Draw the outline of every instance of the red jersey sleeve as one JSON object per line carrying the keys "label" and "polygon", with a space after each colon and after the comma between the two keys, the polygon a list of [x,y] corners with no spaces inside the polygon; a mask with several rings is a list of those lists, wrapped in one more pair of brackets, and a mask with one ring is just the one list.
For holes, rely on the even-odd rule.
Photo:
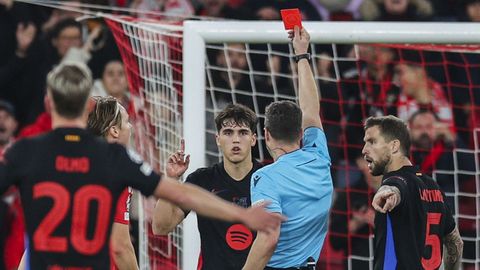
{"label": "red jersey sleeve", "polygon": [[10,206],[10,214],[11,218],[10,229],[10,233],[6,240],[5,246],[7,247],[3,255],[4,261],[7,268],[5,269],[16,269],[18,266],[22,257],[24,249],[25,223],[24,224],[23,207],[22,209],[20,198],[18,194],[16,194],[13,202]]}
{"label": "red jersey sleeve", "polygon": [[122,192],[118,200],[115,213],[114,222],[123,224],[128,225],[129,223],[129,212],[132,193],[132,189],[129,187]]}

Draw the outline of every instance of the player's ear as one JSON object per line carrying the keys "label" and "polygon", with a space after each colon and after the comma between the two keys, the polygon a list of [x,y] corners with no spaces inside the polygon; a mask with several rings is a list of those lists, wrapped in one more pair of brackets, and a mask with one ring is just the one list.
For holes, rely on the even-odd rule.
{"label": "player's ear", "polygon": [[217,146],[220,146],[219,136],[219,132],[218,131],[215,135],[216,142]]}
{"label": "player's ear", "polygon": [[265,141],[269,141],[271,137],[270,138],[270,133],[267,128],[264,128]]}
{"label": "player's ear", "polygon": [[116,139],[119,137],[119,130],[117,126],[115,125],[114,125],[109,128],[109,132],[110,136]]}
{"label": "player's ear", "polygon": [[400,149],[400,141],[396,139],[394,140],[392,140],[391,145],[391,149],[392,153],[397,153]]}
{"label": "player's ear", "polygon": [[255,146],[257,139],[257,137],[256,133],[254,133],[252,134],[252,138],[251,145],[252,147]]}

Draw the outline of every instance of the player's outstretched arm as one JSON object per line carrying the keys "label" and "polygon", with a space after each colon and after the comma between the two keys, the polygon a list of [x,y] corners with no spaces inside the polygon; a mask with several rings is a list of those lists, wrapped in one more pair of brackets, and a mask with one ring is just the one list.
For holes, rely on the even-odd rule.
{"label": "player's outstretched arm", "polygon": [[158,235],[166,235],[174,230],[176,226],[182,222],[185,217],[185,214],[183,210],[169,202],[161,199],[158,199],[155,206],[152,221],[152,228],[153,234]]}
{"label": "player's outstretched arm", "polygon": [[264,269],[269,261],[275,250],[277,245],[280,232],[280,224],[276,229],[269,233],[261,232],[258,233],[255,240],[249,253],[245,264],[242,270],[260,270]]}
{"label": "player's outstretched arm", "polygon": [[[317,127],[322,128],[322,125],[320,117],[320,99],[318,90],[309,61],[306,59],[302,59],[298,61],[299,95],[299,104],[303,114],[302,127],[304,129],[308,127]],[[295,26],[294,31],[289,32],[289,37],[292,38],[293,46],[295,55],[307,54],[310,41],[310,37],[305,28],[300,29],[298,26]]]}
{"label": "player's outstretched arm", "polygon": [[264,208],[269,203],[261,203],[246,209],[235,205],[220,198],[194,185],[187,183],[183,184],[164,176],[154,191],[154,195],[158,198],[162,198],[177,205],[183,209],[190,209],[196,211],[198,214],[213,218],[219,219],[230,222],[239,222],[244,224],[253,230],[268,232],[275,229],[282,222],[282,216],[275,214],[266,212]]}
{"label": "player's outstretched arm", "polygon": [[397,187],[388,185],[382,185],[378,190],[374,196],[372,203],[373,208],[377,211],[384,213],[392,211],[401,201],[401,192]]}
{"label": "player's outstretched arm", "polygon": [[[172,231],[178,224],[182,222],[185,217],[185,214],[183,210],[167,201],[159,199],[156,204],[154,210],[152,222],[152,230],[155,235],[166,235]],[[174,178],[180,178],[188,168],[190,159],[190,155],[185,155],[185,142],[182,138],[181,142],[180,149],[169,157],[166,169],[167,176]]]}
{"label": "player's outstretched arm", "polygon": [[457,226],[453,231],[444,238],[444,246],[445,246],[443,254],[444,266],[444,270],[456,270],[460,269],[462,253],[463,253],[463,243]]}
{"label": "player's outstretched arm", "polygon": [[129,229],[129,225],[120,223],[114,222],[112,227],[111,238],[111,248],[113,257],[115,264],[119,270],[138,270],[136,255],[135,257],[135,251],[131,241]]}

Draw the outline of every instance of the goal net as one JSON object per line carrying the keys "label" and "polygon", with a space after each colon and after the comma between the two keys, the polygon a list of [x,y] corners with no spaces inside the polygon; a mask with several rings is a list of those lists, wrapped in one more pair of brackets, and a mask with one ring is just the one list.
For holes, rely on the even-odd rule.
{"label": "goal net", "polygon": [[[165,164],[170,154],[177,150],[182,136],[182,109],[181,105],[182,93],[181,70],[182,66],[181,43],[181,27],[173,23],[154,28],[144,22],[140,22],[128,17],[118,17],[104,15],[106,22],[113,34],[120,51],[126,70],[131,97],[131,107],[130,111],[133,127],[136,150],[158,171],[165,171]],[[141,269],[181,269],[182,237],[182,230],[181,225],[172,233],[167,236],[157,236],[153,235],[151,223],[155,200],[139,196],[140,205],[139,214],[139,261]]]}
{"label": "goal net", "polygon": [[[464,241],[463,269],[480,269],[480,218],[479,150],[480,98],[480,64],[479,47],[467,44],[479,43],[476,26],[465,24],[362,24],[306,23],[312,37],[312,65],[321,95],[321,114],[333,163],[332,171],[335,189],[335,202],[331,213],[329,234],[319,262],[319,269],[372,269],[373,255],[371,199],[380,180],[369,176],[361,157],[363,133],[362,121],[369,116],[391,114],[397,115],[410,123],[414,142],[412,158],[424,172],[432,175],[444,190]],[[273,101],[286,99],[296,101],[297,86],[296,65],[291,61],[292,50],[280,23],[250,22],[187,22],[182,25],[160,22],[145,22],[119,17],[110,17],[107,21],[119,47],[126,66],[134,103],[136,141],[140,151],[161,169],[168,155],[177,149],[179,138],[186,138],[186,151],[192,155],[190,171],[218,162],[221,157],[214,140],[215,130],[213,118],[227,103],[237,102],[248,106],[254,110],[261,120],[257,128],[258,142],[254,150],[254,156],[265,163],[272,162],[263,139],[264,107]],[[194,223],[189,223],[166,238],[152,236],[150,222],[151,203],[147,199],[144,203],[144,215],[141,255],[142,269],[166,269],[167,266],[180,269],[196,269],[199,240],[190,233],[196,230]],[[455,45],[424,45],[420,44],[441,43]]]}

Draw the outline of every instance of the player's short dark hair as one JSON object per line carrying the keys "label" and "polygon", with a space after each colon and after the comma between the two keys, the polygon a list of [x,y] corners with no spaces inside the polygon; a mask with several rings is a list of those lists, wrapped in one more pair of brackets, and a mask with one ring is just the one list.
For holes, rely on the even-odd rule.
{"label": "player's short dark hair", "polygon": [[86,102],[90,94],[93,83],[91,73],[88,67],[82,63],[72,62],[70,63],[62,63],[49,72],[47,79],[47,88],[50,93],[55,105],[55,108],[58,114],[68,119],[73,119],[79,117],[84,111]]}
{"label": "player's short dark hair", "polygon": [[271,135],[274,139],[288,143],[291,143],[295,142],[300,138],[302,129],[301,130],[302,120],[302,112],[298,105],[291,101],[277,101],[272,103],[266,107],[265,118],[265,128],[269,131]]}
{"label": "player's short dark hair", "polygon": [[113,97],[107,96],[109,97],[91,97],[96,101],[94,109],[90,113],[88,117],[87,125],[87,129],[95,135],[100,136],[106,137],[108,132],[109,128],[115,125],[121,128],[122,118],[121,120],[120,106],[119,102]]}
{"label": "player's short dark hair", "polygon": [[220,129],[225,126],[227,120],[232,120],[238,125],[243,125],[248,126],[252,133],[256,133],[256,128],[258,120],[256,114],[249,108],[241,104],[228,104],[215,118],[215,122],[217,130],[218,131],[222,130]]}
{"label": "player's short dark hair", "polygon": [[403,120],[391,115],[386,116],[376,117],[369,117],[365,122],[364,127],[364,131],[375,126],[379,128],[381,136],[385,139],[386,143],[396,139],[400,141],[400,148],[404,156],[409,157],[410,155],[410,150],[411,142],[409,132],[406,124]]}

